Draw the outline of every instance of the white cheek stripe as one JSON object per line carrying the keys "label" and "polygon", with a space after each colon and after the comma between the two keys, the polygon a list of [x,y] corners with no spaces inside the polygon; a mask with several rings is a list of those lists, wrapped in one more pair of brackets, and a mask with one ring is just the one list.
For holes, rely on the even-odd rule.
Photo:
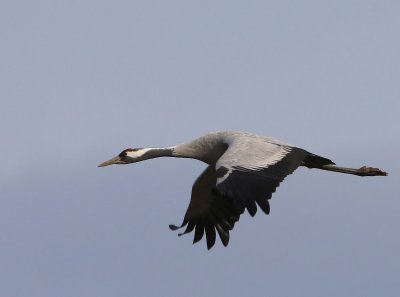
{"label": "white cheek stripe", "polygon": [[147,152],[153,149],[154,148],[143,148],[145,149],[141,149],[136,151],[128,151],[127,153],[127,157],[133,158],[137,158],[143,155]]}

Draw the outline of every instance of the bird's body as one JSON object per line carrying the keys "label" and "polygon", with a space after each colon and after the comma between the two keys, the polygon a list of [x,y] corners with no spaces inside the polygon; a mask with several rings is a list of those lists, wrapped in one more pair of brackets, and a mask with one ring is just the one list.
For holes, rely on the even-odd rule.
{"label": "bird's body", "polygon": [[[266,148],[266,146],[295,147],[278,140],[249,133],[233,131],[221,131],[217,132],[213,132],[200,137],[192,141],[174,147],[174,151],[177,157],[187,157],[200,160],[210,165],[216,163],[229,147],[233,148],[236,151],[247,152],[254,156],[255,151],[254,150]],[[242,160],[249,160],[252,158],[248,156],[243,156]],[[265,155],[263,159],[269,156]]]}
{"label": "bird's body", "polygon": [[185,230],[181,235],[195,230],[194,243],[202,239],[205,232],[209,249],[215,244],[216,230],[225,246],[229,243],[229,231],[233,229],[235,223],[246,208],[250,215],[254,216],[257,210],[257,204],[267,215],[270,210],[269,200],[272,194],[287,175],[291,174],[297,167],[302,166],[362,176],[388,175],[376,168],[366,167],[355,169],[335,166],[331,160],[319,156],[302,149],[275,139],[248,133],[232,131],[221,131],[207,134],[190,142],[166,148],[150,148],[126,149],[116,157],[99,165],[100,167],[115,164],[127,164],[164,156],[196,159],[209,164],[193,185],[191,201],[181,226],[169,225],[172,230],[186,226]]}

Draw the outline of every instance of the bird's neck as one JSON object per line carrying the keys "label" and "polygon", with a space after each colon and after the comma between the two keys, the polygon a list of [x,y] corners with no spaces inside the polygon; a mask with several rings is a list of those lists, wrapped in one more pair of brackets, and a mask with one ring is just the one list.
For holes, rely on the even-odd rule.
{"label": "bird's neck", "polygon": [[143,148],[138,150],[127,152],[127,156],[129,163],[133,163],[142,161],[155,158],[164,157],[188,158],[198,159],[195,153],[195,151],[178,149],[178,146],[162,148]]}
{"label": "bird's neck", "polygon": [[173,148],[146,148],[142,150],[142,155],[143,159],[149,159],[161,157],[169,157],[173,156]]}

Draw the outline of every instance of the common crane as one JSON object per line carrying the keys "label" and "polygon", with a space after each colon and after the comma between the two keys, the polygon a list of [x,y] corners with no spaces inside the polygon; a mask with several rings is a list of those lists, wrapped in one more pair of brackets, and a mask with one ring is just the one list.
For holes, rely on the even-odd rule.
{"label": "common crane", "polygon": [[124,150],[117,156],[99,165],[101,167],[116,164],[128,164],[159,157],[167,157],[190,158],[205,162],[208,166],[195,182],[192,188],[191,199],[181,226],[170,225],[170,230],[176,230],[186,226],[186,230],[178,235],[186,234],[195,230],[193,243],[200,241],[205,232],[208,250],[215,244],[217,232],[224,246],[228,245],[230,232],[246,208],[251,217],[257,213],[257,205],[268,215],[270,211],[269,199],[286,176],[292,173],[297,167],[301,166],[361,176],[386,176],[387,173],[375,168],[365,166],[357,169],[336,166],[331,160],[311,153],[305,150],[272,138],[242,132],[228,131],[222,131],[207,134],[190,142],[166,148],[129,148]]}

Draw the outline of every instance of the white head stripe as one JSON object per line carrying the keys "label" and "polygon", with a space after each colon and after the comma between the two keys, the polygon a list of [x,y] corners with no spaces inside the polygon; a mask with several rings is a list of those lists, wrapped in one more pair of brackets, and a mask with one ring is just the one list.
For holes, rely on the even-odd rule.
{"label": "white head stripe", "polygon": [[142,149],[135,150],[129,151],[127,151],[126,156],[132,158],[137,158],[143,155],[150,150],[152,150],[152,148],[144,148]]}

